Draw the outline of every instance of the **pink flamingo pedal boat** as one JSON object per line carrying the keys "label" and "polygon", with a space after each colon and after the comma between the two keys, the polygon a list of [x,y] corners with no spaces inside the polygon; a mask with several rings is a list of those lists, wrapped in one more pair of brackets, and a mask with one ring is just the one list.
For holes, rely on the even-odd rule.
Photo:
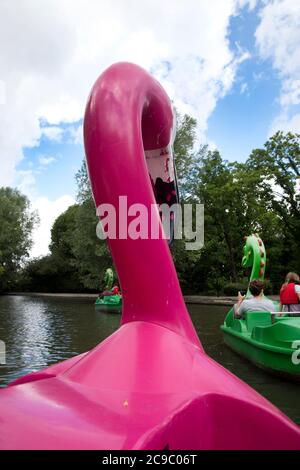
{"label": "pink flamingo pedal boat", "polygon": [[[16,380],[0,392],[0,448],[5,449],[264,449],[300,449],[300,429],[275,407],[252,389],[206,355],[195,331],[184,303],[167,241],[163,239],[119,238],[108,240],[121,283],[123,295],[123,310],[120,328],[91,351]],[[155,195],[174,195],[174,173],[172,169],[172,153],[173,113],[170,101],[160,84],[141,68],[129,63],[118,63],[107,69],[95,83],[87,104],[84,123],[85,146],[90,177],[96,205],[104,203],[113,204],[119,217],[119,196],[127,196],[128,206],[143,203],[147,208],[156,203]],[[159,210],[154,215],[160,225]]]}

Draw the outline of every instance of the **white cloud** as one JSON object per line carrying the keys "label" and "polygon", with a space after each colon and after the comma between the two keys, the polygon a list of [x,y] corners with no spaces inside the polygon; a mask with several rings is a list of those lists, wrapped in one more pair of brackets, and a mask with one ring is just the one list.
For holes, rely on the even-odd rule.
{"label": "white cloud", "polygon": [[256,41],[260,54],[263,59],[271,59],[274,68],[277,70],[282,81],[282,85],[279,100],[281,107],[281,113],[271,125],[271,132],[279,129],[300,132],[300,115],[290,107],[300,104],[300,56],[299,52],[300,46],[300,5],[299,1],[291,0],[275,0],[271,2],[266,2],[260,13],[260,23],[256,31]]}
{"label": "white cloud", "polygon": [[[232,86],[240,54],[230,51],[227,37],[230,17],[237,12],[239,7],[247,5],[252,8],[255,2],[247,0],[189,0],[182,2],[151,0],[141,2],[137,0],[116,0],[108,2],[96,0],[79,0],[43,0],[43,8],[40,7],[40,0],[1,0],[0,5],[0,78],[6,85],[6,103],[1,105],[0,126],[0,151],[1,165],[0,184],[13,184],[16,175],[15,168],[22,158],[24,147],[35,147],[43,134],[52,139],[60,139],[62,134],[58,124],[62,122],[73,122],[82,119],[87,97],[93,83],[101,71],[113,62],[120,60],[134,61],[149,70],[154,69],[164,60],[169,60],[173,67],[164,80],[176,104],[198,117],[201,128],[205,131],[207,120],[217,102]],[[41,128],[41,117],[54,127]]]}
{"label": "white cloud", "polygon": [[47,126],[42,128],[42,134],[48,138],[50,140],[57,142],[61,142],[63,137],[64,129],[58,126]]}
{"label": "white cloud", "polygon": [[274,120],[270,128],[269,135],[270,136],[274,135],[278,130],[285,132],[300,133],[300,113],[296,114],[294,114],[291,118],[288,114],[282,113]]}
{"label": "white cloud", "polygon": [[256,6],[259,0],[239,0],[239,2],[238,2],[240,7],[244,7],[247,6],[250,11],[253,10]]}
{"label": "white cloud", "polygon": [[17,188],[31,200],[31,209],[37,211],[40,219],[40,222],[38,226],[33,232],[33,247],[30,253],[30,257],[35,257],[47,254],[50,241],[51,241],[51,229],[55,219],[71,205],[75,203],[75,199],[70,195],[63,195],[55,200],[51,200],[44,196],[42,197],[37,195],[36,186],[36,177],[37,171],[29,170],[22,171],[19,171],[16,183]]}
{"label": "white cloud", "polygon": [[225,95],[230,89],[233,83],[235,75],[238,65],[249,57],[247,52],[240,52],[237,57],[231,55],[228,49],[224,49],[224,60],[219,62],[214,59],[210,62],[208,58],[204,59],[200,59],[195,55],[189,55],[186,57],[173,57],[170,66],[166,64],[161,64],[154,70],[155,74],[164,87],[171,98],[174,102],[179,111],[184,112],[196,117],[200,133],[203,135],[207,128],[207,122],[216,105],[217,101]]}
{"label": "white cloud", "polygon": [[58,160],[54,157],[50,156],[40,156],[39,158],[39,162],[41,166],[46,167],[44,166],[48,166],[52,163],[57,161]]}
{"label": "white cloud", "polygon": [[56,218],[70,206],[75,203],[74,198],[69,195],[64,195],[52,201],[45,197],[38,197],[32,204],[32,209],[37,210],[40,218],[40,223],[33,233],[33,238],[34,244],[30,254],[31,257],[35,257],[46,254],[49,250],[48,248],[51,240],[51,227]]}
{"label": "white cloud", "polygon": [[245,82],[243,82],[240,87],[240,93],[243,94],[247,92],[249,88],[247,83]]}
{"label": "white cloud", "polygon": [[33,199],[36,195],[36,182],[35,173],[37,173],[33,170],[31,169],[29,170],[23,170],[18,171],[15,183],[16,183],[16,186],[21,193],[26,195],[29,199]]}
{"label": "white cloud", "polygon": [[78,126],[72,126],[68,129],[70,137],[70,142],[75,144],[78,145],[83,144],[83,126],[82,124]]}

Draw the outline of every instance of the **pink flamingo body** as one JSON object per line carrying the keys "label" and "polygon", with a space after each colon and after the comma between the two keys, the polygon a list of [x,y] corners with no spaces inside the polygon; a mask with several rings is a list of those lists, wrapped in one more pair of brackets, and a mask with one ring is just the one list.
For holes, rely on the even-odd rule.
{"label": "pink flamingo body", "polygon": [[[298,427],[261,396],[211,359],[205,354],[186,310],[167,242],[162,239],[110,239],[109,244],[119,275],[123,297],[122,327],[91,351],[44,370],[22,377],[0,392],[0,447],[4,449],[276,449],[300,449],[300,432]],[[172,139],[173,115],[170,101],[161,86],[144,70],[132,64],[120,63],[112,66],[103,73],[95,84],[87,104],[84,127],[87,161],[96,205],[109,202],[117,208],[119,195],[127,195],[128,205],[142,203],[149,207],[155,200],[145,156],[145,152],[169,147]]]}

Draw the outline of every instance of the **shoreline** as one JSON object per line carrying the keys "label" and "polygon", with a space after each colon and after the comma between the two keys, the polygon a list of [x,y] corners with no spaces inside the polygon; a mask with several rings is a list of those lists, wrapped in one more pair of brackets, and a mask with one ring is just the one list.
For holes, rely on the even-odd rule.
{"label": "shoreline", "polygon": [[[232,306],[237,300],[237,296],[222,296],[188,295],[183,295],[186,304],[210,305],[227,306]],[[6,294],[3,295],[16,296],[43,297],[72,299],[85,300],[87,299],[94,300],[98,297],[98,294],[86,293],[50,293],[28,292],[15,292]],[[273,295],[268,297],[273,300],[279,300],[279,296]]]}

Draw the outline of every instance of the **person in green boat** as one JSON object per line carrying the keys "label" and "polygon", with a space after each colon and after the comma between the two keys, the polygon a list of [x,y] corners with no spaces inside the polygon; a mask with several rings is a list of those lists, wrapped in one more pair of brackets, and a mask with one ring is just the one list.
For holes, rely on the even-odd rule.
{"label": "person in green boat", "polygon": [[280,292],[280,303],[282,312],[287,312],[288,316],[300,316],[300,279],[298,274],[293,272],[289,272],[286,277],[285,282],[282,286]]}
{"label": "person in green boat", "polygon": [[120,290],[118,285],[115,285],[112,289],[112,293],[113,295],[117,295],[121,297],[122,297]]}
{"label": "person in green boat", "polygon": [[238,296],[238,302],[234,305],[235,317],[238,318],[244,318],[247,312],[272,312],[276,310],[276,308],[274,304],[271,300],[264,297],[264,291],[265,285],[263,281],[257,280],[252,280],[249,285],[249,290],[252,296],[253,297],[247,298],[243,297],[239,291]]}
{"label": "person in green boat", "polygon": [[121,293],[119,288],[116,284],[111,290],[107,290],[107,289],[102,292],[99,293],[99,298],[102,298],[107,296],[118,295],[121,297]]}

